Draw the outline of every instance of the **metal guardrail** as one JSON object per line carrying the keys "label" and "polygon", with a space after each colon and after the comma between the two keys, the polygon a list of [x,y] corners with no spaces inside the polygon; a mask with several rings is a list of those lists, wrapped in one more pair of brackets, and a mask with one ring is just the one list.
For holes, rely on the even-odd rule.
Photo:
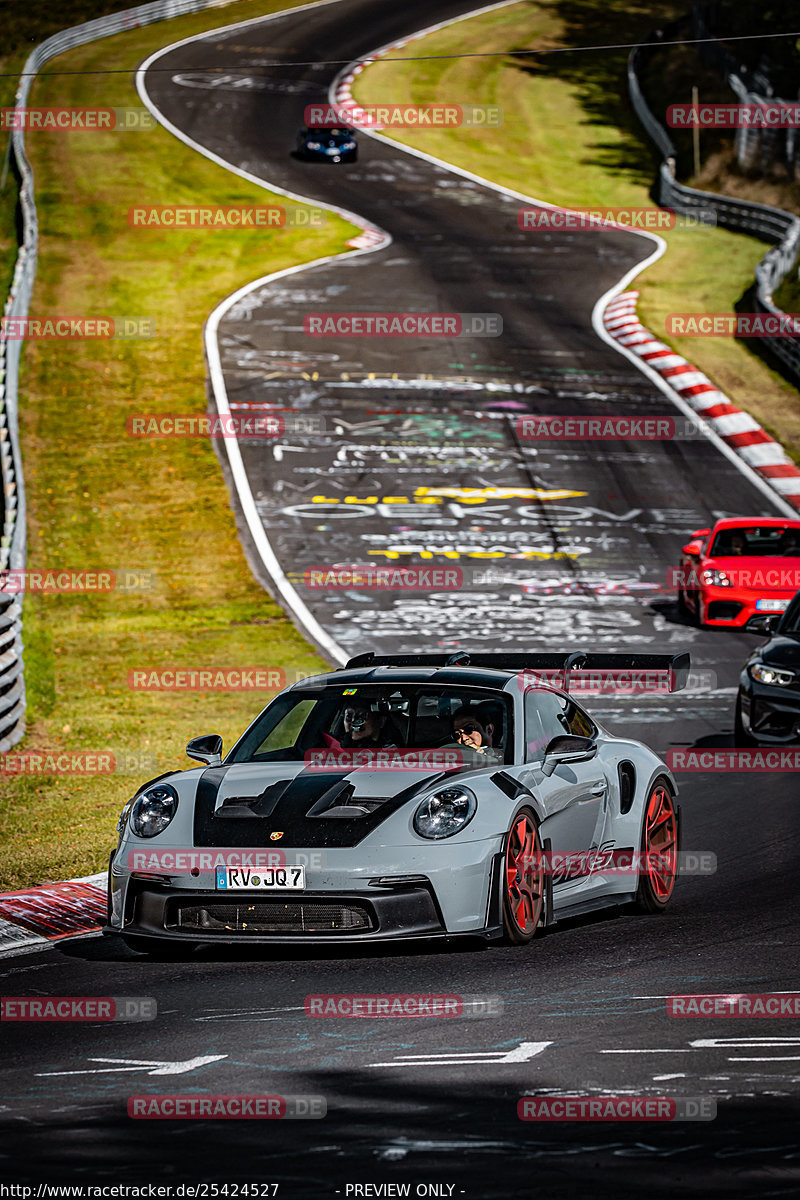
{"label": "metal guardrail", "polygon": [[[26,561],[26,508],[18,429],[20,340],[6,338],[0,330],[0,481],[3,490],[4,518],[0,546],[0,571],[24,569]],[[18,108],[26,107],[34,78],[41,66],[59,54],[83,44],[158,21],[227,5],[231,0],[157,0],[62,30],[36,46],[25,62],[14,104]],[[23,736],[25,712],[22,625],[22,594],[0,593],[0,753],[5,752]],[[19,202],[22,218],[22,236],[11,285],[3,310],[5,317],[27,317],[35,276],[38,245],[38,229],[33,174],[25,149],[24,129],[12,130],[9,153],[19,177]]]}
{"label": "metal guardrail", "polygon": [[[658,178],[658,204],[685,215],[701,210],[713,210],[719,226],[777,243],[766,254],[755,269],[755,309],[764,313],[785,316],[772,300],[774,291],[791,270],[800,252],[800,218],[784,210],[687,187],[675,180],[676,151],[667,131],[654,116],[644,98],[638,79],[638,71],[643,59],[652,53],[654,47],[638,46],[632,50],[628,60],[628,84],[631,101],[638,118],[663,155]],[[800,384],[800,338],[789,336],[764,338],[770,350]],[[647,42],[658,42],[668,30],[651,35]],[[741,81],[737,80],[744,96],[749,96]],[[757,98],[753,97],[746,102],[756,102]]]}

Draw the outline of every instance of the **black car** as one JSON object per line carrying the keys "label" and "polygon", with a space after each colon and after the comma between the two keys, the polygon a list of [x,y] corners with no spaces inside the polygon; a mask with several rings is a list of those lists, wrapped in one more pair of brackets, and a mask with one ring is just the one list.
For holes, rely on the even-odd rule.
{"label": "black car", "polygon": [[302,158],[337,163],[347,161],[356,161],[358,156],[358,146],[353,130],[345,126],[333,126],[331,127],[309,128],[304,127],[298,134],[296,154]]}
{"label": "black car", "polygon": [[768,634],[770,639],[750,655],[742,669],[735,713],[735,733],[737,744],[784,744],[800,742],[800,590],[782,614],[761,614],[751,617],[744,627],[747,631]]}

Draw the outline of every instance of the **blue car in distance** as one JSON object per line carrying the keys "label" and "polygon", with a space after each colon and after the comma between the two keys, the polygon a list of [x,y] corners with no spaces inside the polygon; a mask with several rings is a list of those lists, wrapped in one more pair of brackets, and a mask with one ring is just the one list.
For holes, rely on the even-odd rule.
{"label": "blue car in distance", "polygon": [[298,133],[296,156],[307,160],[337,163],[348,161],[352,162],[357,161],[358,149],[354,131],[346,126],[332,126],[328,127],[310,128],[305,127]]}

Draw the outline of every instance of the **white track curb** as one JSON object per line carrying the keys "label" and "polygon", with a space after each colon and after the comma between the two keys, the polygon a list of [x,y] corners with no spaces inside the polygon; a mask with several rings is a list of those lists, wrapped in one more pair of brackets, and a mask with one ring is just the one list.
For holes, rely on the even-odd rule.
{"label": "white track curb", "polygon": [[100,925],[105,918],[107,889],[107,872],[46,884],[37,887],[23,888],[0,894],[0,958],[46,949],[54,942],[90,935],[98,936]]}
{"label": "white track curb", "polygon": [[766,433],[748,413],[740,409],[703,374],[683,357],[659,340],[641,324],[636,315],[638,292],[632,291],[618,295],[608,303],[602,316],[608,335],[659,374],[676,392],[753,471],[786,502],[800,510],[800,470],[787,455],[782,446]]}

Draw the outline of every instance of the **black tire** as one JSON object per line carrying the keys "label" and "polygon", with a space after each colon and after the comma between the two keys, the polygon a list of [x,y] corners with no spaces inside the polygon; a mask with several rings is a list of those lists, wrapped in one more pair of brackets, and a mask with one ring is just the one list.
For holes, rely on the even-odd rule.
{"label": "black tire", "polygon": [[699,591],[693,591],[693,598],[695,606],[694,610],[689,610],[689,614],[693,625],[699,628],[703,628],[703,608],[702,601]]}
{"label": "black tire", "polygon": [[[544,873],[545,867],[538,825],[533,811],[526,807],[519,811],[506,835],[502,862],[503,916],[503,940],[510,945],[526,945],[532,940],[545,918],[546,893]],[[512,880],[509,854],[527,862],[526,870],[519,865]]]}
{"label": "black tire", "polygon": [[125,934],[122,939],[129,948],[139,953],[146,954],[155,959],[166,961],[172,961],[180,959],[189,954],[194,948],[194,943],[180,942],[142,935],[131,935]]}
{"label": "black tire", "polygon": [[741,690],[737,695],[734,718],[734,743],[738,746],[752,746],[757,744],[756,739],[749,733],[745,730],[742,715]]}
{"label": "black tire", "polygon": [[678,813],[670,786],[666,779],[660,777],[653,783],[644,809],[640,847],[642,855],[658,854],[663,859],[664,869],[649,870],[643,863],[640,867],[640,878],[634,902],[634,910],[644,913],[659,913],[664,911],[672,898],[677,877]]}

